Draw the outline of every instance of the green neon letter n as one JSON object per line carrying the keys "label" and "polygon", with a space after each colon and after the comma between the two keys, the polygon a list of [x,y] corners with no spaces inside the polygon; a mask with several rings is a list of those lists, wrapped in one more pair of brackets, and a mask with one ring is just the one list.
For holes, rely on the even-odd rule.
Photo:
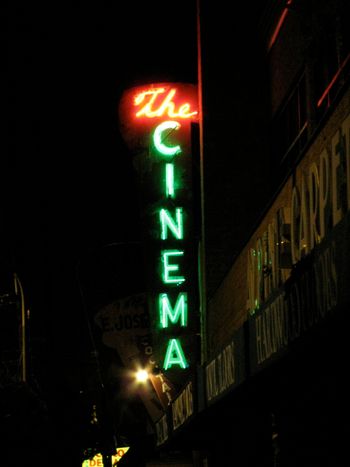
{"label": "green neon letter n", "polygon": [[168,228],[172,232],[176,239],[183,239],[183,208],[176,208],[175,213],[176,221],[172,218],[168,210],[162,208],[159,213],[160,217],[161,229],[161,239],[165,241],[168,237]]}

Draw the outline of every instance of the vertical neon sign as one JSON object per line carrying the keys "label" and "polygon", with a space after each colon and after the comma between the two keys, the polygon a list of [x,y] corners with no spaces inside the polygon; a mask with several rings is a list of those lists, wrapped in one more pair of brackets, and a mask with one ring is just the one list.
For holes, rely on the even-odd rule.
{"label": "vertical neon sign", "polygon": [[[187,322],[187,306],[183,305],[187,302],[187,292],[181,290],[176,297],[175,312],[171,306],[168,294],[165,292],[159,294],[159,313],[160,325],[164,329],[176,323],[180,320],[182,326],[185,326]],[[170,131],[178,130],[182,125],[177,121],[164,121],[155,128],[153,135],[153,143],[155,148],[164,158],[173,157],[173,169],[176,167],[176,160],[181,154],[182,150],[180,145],[168,145],[167,141]],[[172,215],[167,209],[161,208],[159,212],[160,239],[167,240],[169,235],[178,241],[183,240],[184,233],[183,228],[183,208],[175,205],[175,215]],[[179,249],[169,250],[161,250],[162,264],[162,279],[164,285],[173,284],[180,285],[186,281],[185,276],[181,275],[179,271],[180,267],[176,259],[186,254],[179,244]],[[176,364],[183,369],[187,367],[188,363],[179,338],[168,340],[167,348],[163,365],[166,370]],[[172,171],[172,176],[170,180],[166,178],[167,182],[170,186],[174,186],[174,169]],[[170,192],[166,184],[165,197]],[[176,201],[176,195],[172,191],[174,200]],[[165,170],[167,170],[167,164],[165,160]]]}
{"label": "vertical neon sign", "polygon": [[198,332],[198,310],[197,301],[198,277],[193,215],[193,160],[191,134],[192,124],[198,120],[196,87],[190,84],[178,83],[162,83],[131,89],[124,94],[120,107],[121,129],[124,137],[136,154],[137,166],[139,171],[140,193],[145,224],[145,242],[148,246],[147,260],[149,279],[150,314],[155,340],[154,351],[163,370],[186,370],[196,361],[195,336]]}

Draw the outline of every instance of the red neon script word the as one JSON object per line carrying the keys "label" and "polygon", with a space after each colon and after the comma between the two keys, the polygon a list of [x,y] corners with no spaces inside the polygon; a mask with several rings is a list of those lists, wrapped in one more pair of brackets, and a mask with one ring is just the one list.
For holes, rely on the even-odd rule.
{"label": "red neon script word the", "polygon": [[176,93],[176,89],[174,88],[170,89],[168,93],[164,96],[166,89],[164,88],[155,88],[140,93],[134,98],[134,106],[142,106],[136,114],[136,117],[140,117],[144,116],[149,118],[160,117],[167,115],[170,118],[179,118],[188,119],[198,114],[197,110],[191,112],[190,103],[185,103],[180,106],[177,111],[173,99]]}

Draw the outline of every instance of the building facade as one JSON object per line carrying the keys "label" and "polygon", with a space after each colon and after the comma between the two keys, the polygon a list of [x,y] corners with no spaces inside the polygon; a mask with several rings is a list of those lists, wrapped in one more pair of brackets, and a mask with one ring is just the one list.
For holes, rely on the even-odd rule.
{"label": "building facade", "polygon": [[[187,383],[156,426],[156,442],[160,465],[176,465],[176,454],[187,452],[189,465],[202,466],[345,466],[347,388],[346,377],[347,353],[347,312],[350,302],[350,68],[349,3],[344,1],[319,1],[287,0],[283,2],[266,2],[253,25],[256,41],[248,45],[246,52],[238,54],[234,63],[241,71],[228,76],[232,93],[218,88],[215,79],[209,80],[215,60],[225,59],[220,71],[225,71],[232,57],[216,53],[207,10],[203,17],[203,60],[205,211],[207,300],[206,314],[206,356],[199,366],[196,377]],[[220,38],[237,40],[237,33],[228,30]],[[229,112],[234,99],[242,108]],[[245,76],[248,86],[236,87]]]}

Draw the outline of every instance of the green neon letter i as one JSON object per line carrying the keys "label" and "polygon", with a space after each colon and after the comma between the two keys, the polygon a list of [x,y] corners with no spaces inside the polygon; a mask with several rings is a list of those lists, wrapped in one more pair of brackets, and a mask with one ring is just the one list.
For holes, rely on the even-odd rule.
{"label": "green neon letter i", "polygon": [[174,198],[175,193],[174,190],[174,164],[172,163],[166,163],[165,169],[166,173],[165,177],[166,179],[166,196],[169,198]]}

